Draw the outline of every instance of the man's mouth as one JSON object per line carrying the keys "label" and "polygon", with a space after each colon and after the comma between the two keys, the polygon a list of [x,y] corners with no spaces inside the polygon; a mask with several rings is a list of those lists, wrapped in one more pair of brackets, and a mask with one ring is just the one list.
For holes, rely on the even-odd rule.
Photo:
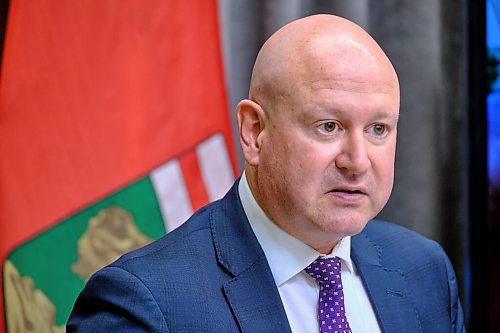
{"label": "man's mouth", "polygon": [[366,195],[366,191],[364,188],[360,187],[342,187],[338,188],[335,188],[328,192],[338,193],[355,194],[359,194]]}
{"label": "man's mouth", "polygon": [[345,204],[360,204],[366,198],[367,194],[366,190],[362,187],[357,187],[348,186],[346,187],[340,187],[332,189],[328,193],[337,201],[341,202]]}

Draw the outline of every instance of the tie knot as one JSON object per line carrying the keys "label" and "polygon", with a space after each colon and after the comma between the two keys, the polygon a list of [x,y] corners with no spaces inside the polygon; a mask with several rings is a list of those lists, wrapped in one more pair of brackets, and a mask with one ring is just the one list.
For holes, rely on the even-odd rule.
{"label": "tie knot", "polygon": [[341,275],[341,265],[340,258],[336,257],[331,258],[318,258],[305,269],[306,273],[316,280],[319,285],[321,289],[337,290],[342,289]]}

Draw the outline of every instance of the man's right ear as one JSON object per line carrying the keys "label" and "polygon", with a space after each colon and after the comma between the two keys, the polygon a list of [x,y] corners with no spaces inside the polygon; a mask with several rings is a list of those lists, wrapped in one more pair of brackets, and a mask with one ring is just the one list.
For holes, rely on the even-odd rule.
{"label": "man's right ear", "polygon": [[245,160],[249,164],[253,166],[258,165],[259,159],[259,155],[261,147],[262,133],[263,132],[266,118],[264,111],[260,105],[251,100],[245,99],[240,102],[237,106],[237,117],[240,142]]}

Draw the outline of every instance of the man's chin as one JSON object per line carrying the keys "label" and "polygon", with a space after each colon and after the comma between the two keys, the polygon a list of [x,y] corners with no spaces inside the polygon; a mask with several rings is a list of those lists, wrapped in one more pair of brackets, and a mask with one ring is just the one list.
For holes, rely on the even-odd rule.
{"label": "man's chin", "polygon": [[359,234],[363,230],[370,219],[365,218],[358,217],[360,218],[347,218],[343,220],[336,219],[336,221],[332,223],[328,223],[322,228],[325,233],[338,235],[342,238],[346,236],[353,236]]}

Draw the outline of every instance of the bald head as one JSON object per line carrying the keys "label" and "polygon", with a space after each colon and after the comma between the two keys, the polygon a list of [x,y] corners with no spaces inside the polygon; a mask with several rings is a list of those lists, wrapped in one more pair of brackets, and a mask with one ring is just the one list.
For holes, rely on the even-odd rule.
{"label": "bald head", "polygon": [[286,25],[271,36],[262,47],[257,57],[252,74],[249,97],[264,107],[273,105],[277,102],[281,105],[302,86],[306,86],[316,80],[337,78],[341,79],[346,76],[350,76],[354,80],[363,80],[368,75],[379,77],[399,92],[398,80],[392,65],[383,51],[370,35],[360,27],[352,22],[337,16],[321,14],[303,18]]}

